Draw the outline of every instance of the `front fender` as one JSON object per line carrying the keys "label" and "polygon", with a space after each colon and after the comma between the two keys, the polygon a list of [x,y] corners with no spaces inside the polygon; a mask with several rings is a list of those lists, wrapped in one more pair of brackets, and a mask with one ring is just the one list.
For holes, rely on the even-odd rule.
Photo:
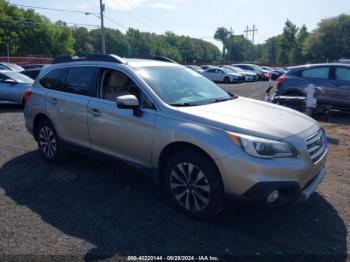
{"label": "front fender", "polygon": [[158,117],[156,121],[155,136],[153,147],[153,166],[157,168],[160,155],[163,149],[168,145],[177,142],[182,142],[194,145],[194,146],[198,147],[204,151],[214,160],[222,158],[242,151],[242,149],[235,145],[229,138],[224,130],[204,125],[194,122],[182,119],[180,120]]}

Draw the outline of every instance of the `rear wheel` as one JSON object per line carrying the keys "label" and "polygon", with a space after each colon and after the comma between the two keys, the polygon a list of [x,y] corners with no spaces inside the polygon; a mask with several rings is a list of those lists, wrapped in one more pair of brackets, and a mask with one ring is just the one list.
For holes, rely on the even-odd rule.
{"label": "rear wheel", "polygon": [[223,188],[220,175],[216,167],[210,158],[198,150],[188,149],[176,153],[169,159],[164,170],[164,186],[169,197],[176,206],[184,213],[192,217],[199,219],[208,219],[213,217],[219,213],[223,207]]}
{"label": "rear wheel", "polygon": [[57,135],[56,131],[52,124],[49,120],[45,119],[41,121],[40,122],[36,129],[36,136],[38,144],[39,151],[46,161],[51,162],[59,162],[63,160],[65,155],[63,148],[62,143]]}

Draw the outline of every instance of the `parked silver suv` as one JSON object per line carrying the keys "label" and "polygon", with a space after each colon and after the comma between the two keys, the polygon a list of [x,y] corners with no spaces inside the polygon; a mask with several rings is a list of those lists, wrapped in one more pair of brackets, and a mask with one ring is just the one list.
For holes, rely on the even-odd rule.
{"label": "parked silver suv", "polygon": [[194,71],[178,64],[149,60],[125,59],[112,55],[92,55],[84,59],[74,59],[70,57],[62,57],[55,60],[53,65],[45,67],[27,94],[25,113],[26,126],[37,142],[41,153],[47,161],[54,162],[61,161],[67,150],[76,149],[98,153],[125,161],[144,170],[163,184],[170,199],[185,213],[196,218],[207,218],[218,214],[223,208],[225,196],[237,196],[271,206],[279,206],[306,199],[315,191],[325,175],[324,167],[327,153],[327,142],[325,133],[315,121],[305,115],[284,107],[232,95]]}

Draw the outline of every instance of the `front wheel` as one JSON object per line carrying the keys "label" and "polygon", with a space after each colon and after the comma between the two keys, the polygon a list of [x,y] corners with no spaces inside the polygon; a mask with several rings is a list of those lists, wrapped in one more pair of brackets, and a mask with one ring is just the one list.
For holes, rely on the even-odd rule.
{"label": "front wheel", "polygon": [[229,77],[225,77],[223,81],[223,83],[227,84],[231,82],[230,81]]}
{"label": "front wheel", "polygon": [[169,197],[176,206],[184,213],[192,217],[199,219],[208,219],[217,215],[223,208],[223,199],[224,194],[223,187],[220,175],[216,167],[210,158],[198,150],[188,149],[176,153],[169,159],[164,170],[164,186]]}
{"label": "front wheel", "polygon": [[38,144],[39,151],[46,161],[51,162],[58,162],[62,161],[65,155],[62,144],[58,136],[54,127],[50,121],[46,119],[40,122],[36,130],[36,136]]}

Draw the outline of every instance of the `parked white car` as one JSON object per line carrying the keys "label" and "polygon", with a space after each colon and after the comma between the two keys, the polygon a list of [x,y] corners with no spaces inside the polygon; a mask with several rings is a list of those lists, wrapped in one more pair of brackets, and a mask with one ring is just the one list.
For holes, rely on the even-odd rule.
{"label": "parked white car", "polygon": [[224,65],[226,66],[222,66],[225,68],[232,71],[232,72],[237,73],[243,75],[245,83],[246,82],[250,82],[259,80],[258,79],[258,75],[255,73],[250,71],[246,71],[238,67],[228,66],[230,65]]}
{"label": "parked white car", "polygon": [[244,79],[243,75],[236,73],[225,68],[210,68],[206,70],[201,74],[203,75],[209,79],[215,82],[230,83],[235,82],[239,82],[244,81]]}

